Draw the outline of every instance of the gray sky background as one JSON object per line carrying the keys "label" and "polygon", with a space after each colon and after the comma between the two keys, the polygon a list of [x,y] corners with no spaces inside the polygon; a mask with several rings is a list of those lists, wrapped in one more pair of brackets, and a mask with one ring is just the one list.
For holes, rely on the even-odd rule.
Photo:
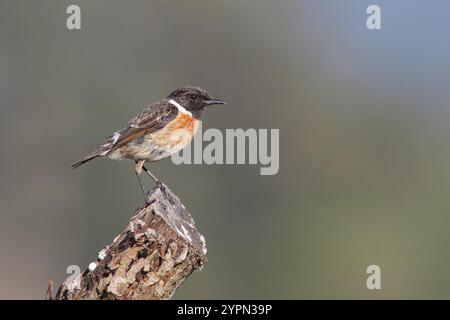
{"label": "gray sky background", "polygon": [[[175,88],[188,84],[199,85],[230,104],[207,112],[203,120],[203,128],[280,128],[280,172],[274,176],[260,176],[258,165],[173,165],[169,159],[151,165],[152,170],[183,200],[207,241],[209,262],[204,271],[193,274],[176,293],[175,298],[290,298],[450,298],[449,250],[450,230],[450,163],[449,140],[450,30],[447,26],[450,3],[439,1],[311,1],[139,1],[98,0],[92,1],[0,1],[0,254],[0,298],[43,298],[49,278],[59,284],[66,276],[67,265],[79,265],[82,269],[123,229],[134,209],[143,203],[131,163],[98,160],[73,172],[69,165],[123,125],[144,106],[167,95]],[[68,31],[65,26],[67,5],[79,4],[82,11],[82,31]],[[366,7],[377,3],[382,9],[382,31],[369,31],[366,27]],[[366,268],[373,263],[382,267],[382,291],[366,290]]]}

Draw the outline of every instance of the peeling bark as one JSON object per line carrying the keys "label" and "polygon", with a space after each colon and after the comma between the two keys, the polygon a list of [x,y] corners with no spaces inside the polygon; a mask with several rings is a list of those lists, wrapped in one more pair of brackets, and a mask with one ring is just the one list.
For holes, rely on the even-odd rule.
{"label": "peeling bark", "polygon": [[206,262],[206,247],[204,237],[196,230],[194,221],[182,203],[165,185],[160,183],[148,193],[149,203],[143,209],[137,209],[124,231],[115,238],[113,242],[100,251],[96,260],[81,274],[70,281],[66,280],[60,287],[54,299],[80,300],[85,299],[169,299],[192,272],[197,270],[201,270]]}

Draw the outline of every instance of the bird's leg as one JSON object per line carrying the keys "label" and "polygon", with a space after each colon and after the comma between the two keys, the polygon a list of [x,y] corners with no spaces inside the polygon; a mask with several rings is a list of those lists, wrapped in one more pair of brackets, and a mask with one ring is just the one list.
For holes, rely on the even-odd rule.
{"label": "bird's leg", "polygon": [[161,183],[157,177],[156,179],[156,175],[155,177],[145,166],[142,166],[142,169],[155,181],[156,185],[161,185]]}
{"label": "bird's leg", "polygon": [[135,172],[139,182],[144,198],[146,203],[147,203],[147,199],[145,190],[141,179],[140,175],[142,172],[142,170],[143,164],[145,160],[138,160],[140,161],[135,161]]}

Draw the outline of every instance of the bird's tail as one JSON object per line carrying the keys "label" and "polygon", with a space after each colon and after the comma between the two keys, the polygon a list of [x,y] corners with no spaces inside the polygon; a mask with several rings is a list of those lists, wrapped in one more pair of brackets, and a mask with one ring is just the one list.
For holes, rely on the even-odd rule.
{"label": "bird's tail", "polygon": [[82,165],[83,164],[100,156],[99,154],[90,154],[84,158],[72,164],[71,165],[72,168],[75,169]]}
{"label": "bird's tail", "polygon": [[76,162],[71,165],[73,169],[75,169],[87,162],[98,157],[102,157],[106,155],[110,152],[115,141],[113,140],[115,136],[114,135],[105,139],[105,140],[104,144],[103,144],[80,160]]}
{"label": "bird's tail", "polygon": [[87,155],[82,159],[76,162],[71,165],[73,169],[75,169],[87,162],[98,157],[104,156],[109,151],[110,147],[108,143],[105,143],[96,149],[92,152]]}

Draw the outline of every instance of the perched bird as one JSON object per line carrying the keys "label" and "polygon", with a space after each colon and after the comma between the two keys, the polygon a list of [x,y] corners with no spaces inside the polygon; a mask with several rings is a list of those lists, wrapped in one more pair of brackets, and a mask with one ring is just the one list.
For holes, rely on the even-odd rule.
{"label": "perched bird", "polygon": [[146,107],[123,128],[105,139],[103,144],[79,161],[72,164],[74,169],[95,158],[104,157],[115,160],[122,160],[127,159],[135,161],[135,172],[146,201],[145,190],[141,178],[142,169],[148,174],[159,184],[159,180],[144,166],[145,161],[152,162],[166,158],[179,151],[190,143],[197,130],[202,113],[210,105],[226,104],[224,101],[212,98],[208,92],[198,87],[192,86],[186,86],[173,91],[169,96]]}

